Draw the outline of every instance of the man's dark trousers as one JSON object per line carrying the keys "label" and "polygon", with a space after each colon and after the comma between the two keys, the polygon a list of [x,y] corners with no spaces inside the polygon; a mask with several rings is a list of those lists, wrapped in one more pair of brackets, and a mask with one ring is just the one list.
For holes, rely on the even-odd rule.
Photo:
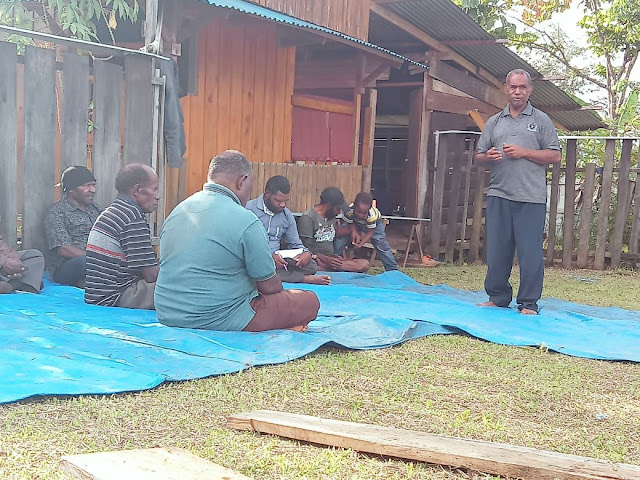
{"label": "man's dark trousers", "polygon": [[526,308],[538,312],[537,302],[542,294],[544,270],[543,247],[543,237],[546,213],[546,205],[542,204],[513,201],[490,195],[487,199],[486,219],[487,223],[487,259],[488,269],[485,281],[485,290],[492,302],[501,307],[507,307],[512,299],[512,287],[509,281],[515,253],[517,253],[520,270],[520,284],[517,297],[518,309]]}
{"label": "man's dark trousers", "polygon": [[79,286],[81,282],[85,280],[86,272],[86,255],[80,255],[64,262],[57,268],[54,274],[54,280],[59,283],[67,285]]}

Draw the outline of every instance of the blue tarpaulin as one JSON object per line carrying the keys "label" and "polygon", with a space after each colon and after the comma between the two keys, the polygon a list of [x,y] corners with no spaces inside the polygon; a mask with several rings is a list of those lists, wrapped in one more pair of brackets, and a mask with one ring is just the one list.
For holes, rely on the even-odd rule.
{"label": "blue tarpaulin", "polygon": [[305,333],[279,330],[259,333],[237,332],[216,332],[165,327],[159,323],[154,312],[86,305],[79,289],[49,283],[40,295],[22,293],[0,296],[0,346],[3,358],[0,364],[0,403],[6,403],[37,395],[100,394],[144,390],[166,381],[186,380],[240,371],[251,366],[281,363],[301,357],[329,343],[352,349],[382,348],[427,335],[465,332],[488,341],[511,345],[545,346],[551,350],[572,355],[598,359],[640,361],[640,312],[613,308],[598,308],[551,299],[541,301],[541,314],[535,317],[520,315],[516,309],[477,308],[474,303],[487,299],[483,293],[457,290],[444,286],[423,286],[398,271],[375,276],[360,274],[332,274],[332,286],[302,286],[317,293],[321,304],[320,316]]}

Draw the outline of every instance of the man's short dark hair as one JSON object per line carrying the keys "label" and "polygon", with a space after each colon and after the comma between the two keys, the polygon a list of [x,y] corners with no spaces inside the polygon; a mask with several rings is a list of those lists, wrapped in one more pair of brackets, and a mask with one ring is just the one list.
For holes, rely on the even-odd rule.
{"label": "man's short dark hair", "polygon": [[359,205],[368,206],[370,209],[373,204],[373,198],[371,194],[367,192],[361,191],[363,192],[358,193],[354,201],[354,206]]}
{"label": "man's short dark hair", "polygon": [[217,155],[211,160],[208,172],[208,180],[212,180],[215,175],[226,175],[240,177],[246,175],[250,175],[252,171],[251,163],[248,160],[241,152],[233,150],[228,150]]}
{"label": "man's short dark hair", "polygon": [[115,185],[116,190],[120,193],[130,193],[133,187],[137,184],[143,185],[147,183],[152,179],[149,171],[149,167],[143,164],[137,163],[133,163],[122,168],[116,176]]}
{"label": "man's short dark hair", "polygon": [[265,191],[273,194],[280,192],[284,194],[289,194],[291,186],[289,181],[285,176],[277,175],[270,178],[266,183],[265,187]]}

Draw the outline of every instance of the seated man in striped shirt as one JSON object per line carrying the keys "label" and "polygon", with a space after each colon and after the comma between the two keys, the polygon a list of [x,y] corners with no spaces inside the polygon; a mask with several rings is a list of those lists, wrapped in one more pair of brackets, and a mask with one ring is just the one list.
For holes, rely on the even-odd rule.
{"label": "seated man in striped shirt", "polygon": [[116,178],[115,185],[118,195],[114,202],[101,213],[90,232],[87,245],[86,268],[85,302],[98,305],[145,309],[154,309],[154,289],[159,270],[157,259],[151,244],[150,229],[144,215],[156,211],[160,197],[158,176],[151,167],[141,164],[129,164],[120,170]]}

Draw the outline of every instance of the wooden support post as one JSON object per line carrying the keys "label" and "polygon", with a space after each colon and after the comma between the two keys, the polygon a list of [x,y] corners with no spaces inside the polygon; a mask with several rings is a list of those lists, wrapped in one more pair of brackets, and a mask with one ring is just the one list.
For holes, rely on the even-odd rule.
{"label": "wooden support post", "polygon": [[616,139],[607,139],[605,146],[605,163],[602,184],[600,209],[598,213],[596,245],[596,251],[594,265],[595,270],[603,270],[605,266],[605,259],[608,231],[608,221],[611,198],[611,192],[613,172],[615,161]]}
{"label": "wooden support post", "polygon": [[359,53],[357,61],[358,65],[356,69],[356,73],[354,93],[354,100],[355,110],[353,119],[354,125],[354,138],[352,160],[351,164],[355,166],[359,164],[360,150],[361,122],[362,90],[362,84],[364,76],[366,57]]}
{"label": "wooden support post", "polygon": [[590,238],[591,226],[593,214],[593,197],[595,186],[596,164],[590,163],[585,165],[585,179],[582,194],[582,204],[580,212],[579,225],[579,241],[577,263],[577,268],[586,268],[588,264],[588,253]]}
{"label": "wooden support post", "polygon": [[550,200],[549,215],[549,225],[548,230],[546,263],[550,266],[554,264],[557,216],[557,212],[559,191],[560,167],[560,164],[557,163],[552,165],[552,176]]}
{"label": "wooden support post", "polygon": [[367,89],[368,105],[365,109],[364,114],[363,142],[362,151],[362,183],[361,190],[367,192],[371,190],[371,183],[373,159],[376,119],[377,97],[377,90],[373,89]]}
{"label": "wooden support post", "polygon": [[435,167],[436,171],[434,178],[434,188],[430,227],[431,231],[431,242],[428,253],[434,258],[439,257],[440,253],[441,223],[442,221],[442,211],[444,192],[444,186],[448,171],[448,165],[447,161],[448,153],[448,135],[440,135],[437,131],[436,142],[436,163]]}
{"label": "wooden support post", "polygon": [[565,184],[564,214],[563,235],[563,251],[562,264],[564,268],[572,268],[572,259],[574,244],[574,225],[575,203],[575,189],[576,169],[577,147],[577,140],[573,139],[568,139],[566,147],[566,161]]}
{"label": "wooden support post", "polygon": [[[630,253],[637,254],[640,250],[639,240],[640,238],[640,173],[636,173],[635,193],[633,203],[633,215],[629,249]],[[639,166],[640,164],[640,158],[639,160]]]}
{"label": "wooden support post", "polygon": [[479,259],[480,245],[480,239],[482,228],[483,211],[485,195],[484,196],[484,191],[486,183],[486,170],[484,166],[476,166],[476,180],[473,204],[473,219],[469,253],[469,263],[475,262]]}
{"label": "wooden support post", "polygon": [[620,268],[621,262],[623,236],[629,213],[628,208],[629,182],[629,177],[633,140],[626,139],[622,141],[622,146],[618,176],[617,200],[615,221],[613,235],[610,248],[611,256],[611,268]]}

